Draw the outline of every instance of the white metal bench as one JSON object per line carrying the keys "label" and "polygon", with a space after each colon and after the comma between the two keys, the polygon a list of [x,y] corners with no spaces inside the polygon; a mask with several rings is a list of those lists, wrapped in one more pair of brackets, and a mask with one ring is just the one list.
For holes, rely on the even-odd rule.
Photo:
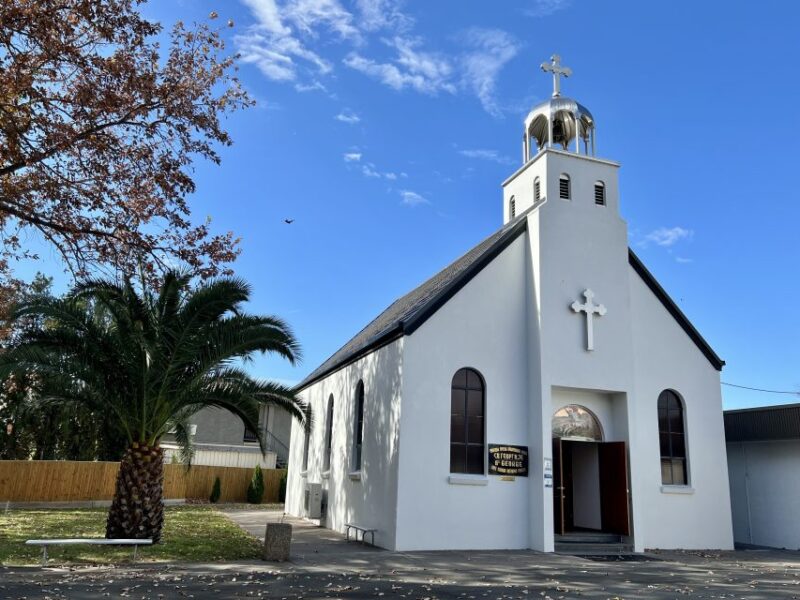
{"label": "white metal bench", "polygon": [[110,539],[88,538],[78,538],[76,539],[32,539],[25,542],[26,545],[42,546],[43,551],[42,558],[42,566],[47,565],[48,556],[47,552],[48,546],[63,545],[107,545],[134,546],[133,560],[135,561],[137,557],[138,546],[143,545],[152,545],[152,539]]}
{"label": "white metal bench", "polygon": [[346,537],[347,541],[350,541],[350,533],[351,529],[355,531],[354,537],[355,541],[358,541],[358,532],[361,532],[361,542],[366,544],[365,537],[368,533],[371,537],[371,541],[370,544],[374,546],[374,535],[377,529],[364,527],[354,524],[349,523],[345,524],[346,532]]}

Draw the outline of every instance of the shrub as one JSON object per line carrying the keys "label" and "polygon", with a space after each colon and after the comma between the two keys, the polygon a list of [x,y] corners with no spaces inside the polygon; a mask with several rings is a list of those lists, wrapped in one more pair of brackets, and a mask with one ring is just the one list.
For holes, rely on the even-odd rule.
{"label": "shrub", "polygon": [[212,503],[216,503],[219,501],[221,494],[221,482],[219,477],[216,477],[214,482],[209,500]]}
{"label": "shrub", "polygon": [[248,503],[256,504],[260,504],[262,501],[264,493],[264,483],[262,471],[260,466],[256,465],[252,478],[247,490],[247,499]]}

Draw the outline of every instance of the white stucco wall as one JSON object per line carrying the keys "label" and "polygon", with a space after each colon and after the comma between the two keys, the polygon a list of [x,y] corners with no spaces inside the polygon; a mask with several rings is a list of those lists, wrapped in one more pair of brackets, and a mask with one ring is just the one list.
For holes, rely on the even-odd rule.
{"label": "white stucco wall", "polygon": [[[620,424],[616,418],[601,419],[604,429],[617,429],[622,433],[614,439],[627,442],[628,416],[625,397],[633,382],[633,364],[631,342],[631,318],[627,268],[627,226],[618,213],[617,164],[557,151],[547,153],[538,159],[546,165],[544,184],[548,198],[528,217],[532,238],[531,256],[535,266],[533,278],[538,310],[538,332],[541,357],[540,381],[530,394],[540,414],[540,434],[530,436],[540,444],[542,460],[552,460],[551,423],[553,412],[569,401],[554,397],[558,390],[572,389],[576,394],[593,392],[620,399],[614,403],[623,405],[614,412],[623,417]],[[539,486],[532,493],[541,495],[542,528],[533,527],[531,543],[535,550],[553,551],[554,545],[553,518],[553,489]],[[570,307],[573,302],[583,303],[586,288],[595,292],[594,303],[606,306],[607,313],[593,318],[595,349],[587,352],[587,321],[585,313],[575,313]],[[569,200],[558,198],[558,180],[562,172],[570,176],[571,196]],[[595,205],[594,185],[597,180],[605,183],[606,206]],[[538,343],[532,331],[531,345]],[[518,178],[528,177],[524,172]]]}
{"label": "white stucco wall", "polygon": [[528,445],[528,416],[526,328],[527,244],[523,233],[494,260],[416,331],[405,339],[403,375],[403,404],[401,417],[397,547],[402,550],[463,549],[505,549],[529,547],[528,524],[529,515],[527,478],[519,477],[512,481],[503,481],[497,476],[478,477],[475,486],[449,483],[450,393],[452,377],[459,368],[470,367],[479,370],[486,383],[486,443]]}
{"label": "white stucco wall", "polygon": [[[733,544],[720,380],[719,374],[632,268],[630,268],[631,305],[633,313],[633,339],[635,374],[634,399],[629,408],[634,413],[630,456],[637,549],[652,548],[702,548],[731,549]],[[657,398],[664,389],[673,389],[683,398],[689,481],[687,488],[662,487],[661,480],[657,409]]]}
{"label": "white stucco wall", "polygon": [[733,519],[734,538],[737,543],[792,549],[800,549],[800,452],[800,440],[782,441],[728,443],[727,449]]}
{"label": "white stucco wall", "polygon": [[[385,346],[303,390],[302,397],[311,404],[314,423],[310,438],[308,468],[305,475],[302,470],[304,431],[297,423],[293,423],[287,489],[286,509],[289,514],[303,516],[303,492],[306,482],[321,483],[327,492],[328,508],[325,526],[343,533],[345,523],[352,522],[363,526],[377,528],[375,544],[390,549],[395,549],[395,535],[401,380],[403,364],[402,358],[403,338]],[[355,391],[359,379],[363,379],[365,391],[361,479],[351,478],[355,411]],[[334,414],[330,472],[322,472],[328,397],[334,394]]]}

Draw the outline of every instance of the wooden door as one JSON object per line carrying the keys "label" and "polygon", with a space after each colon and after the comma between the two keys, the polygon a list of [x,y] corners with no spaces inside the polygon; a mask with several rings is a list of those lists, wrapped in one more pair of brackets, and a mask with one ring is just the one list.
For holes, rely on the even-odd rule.
{"label": "wooden door", "polygon": [[607,442],[598,444],[598,449],[600,484],[601,514],[602,528],[604,532],[626,535],[630,534],[629,518],[628,483],[626,447],[624,442]]}
{"label": "wooden door", "polygon": [[552,458],[553,462],[553,483],[554,521],[554,533],[563,535],[565,532],[565,505],[563,455],[563,447],[561,439],[557,438],[553,438],[552,442],[553,446]]}

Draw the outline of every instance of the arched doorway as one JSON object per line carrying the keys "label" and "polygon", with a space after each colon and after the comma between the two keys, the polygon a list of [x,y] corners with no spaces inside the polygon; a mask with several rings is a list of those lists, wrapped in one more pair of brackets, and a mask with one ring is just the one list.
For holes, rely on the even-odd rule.
{"label": "arched doorway", "polygon": [[573,532],[600,532],[628,535],[629,531],[626,451],[624,442],[606,442],[601,422],[591,410],[578,404],[570,404],[561,407],[554,412],[552,419],[553,453],[553,468],[554,532],[562,535]]}
{"label": "arched doorway", "polygon": [[598,419],[588,408],[575,404],[571,404],[558,409],[554,414],[552,420],[552,433],[554,438],[582,441],[603,441],[602,427]]}

